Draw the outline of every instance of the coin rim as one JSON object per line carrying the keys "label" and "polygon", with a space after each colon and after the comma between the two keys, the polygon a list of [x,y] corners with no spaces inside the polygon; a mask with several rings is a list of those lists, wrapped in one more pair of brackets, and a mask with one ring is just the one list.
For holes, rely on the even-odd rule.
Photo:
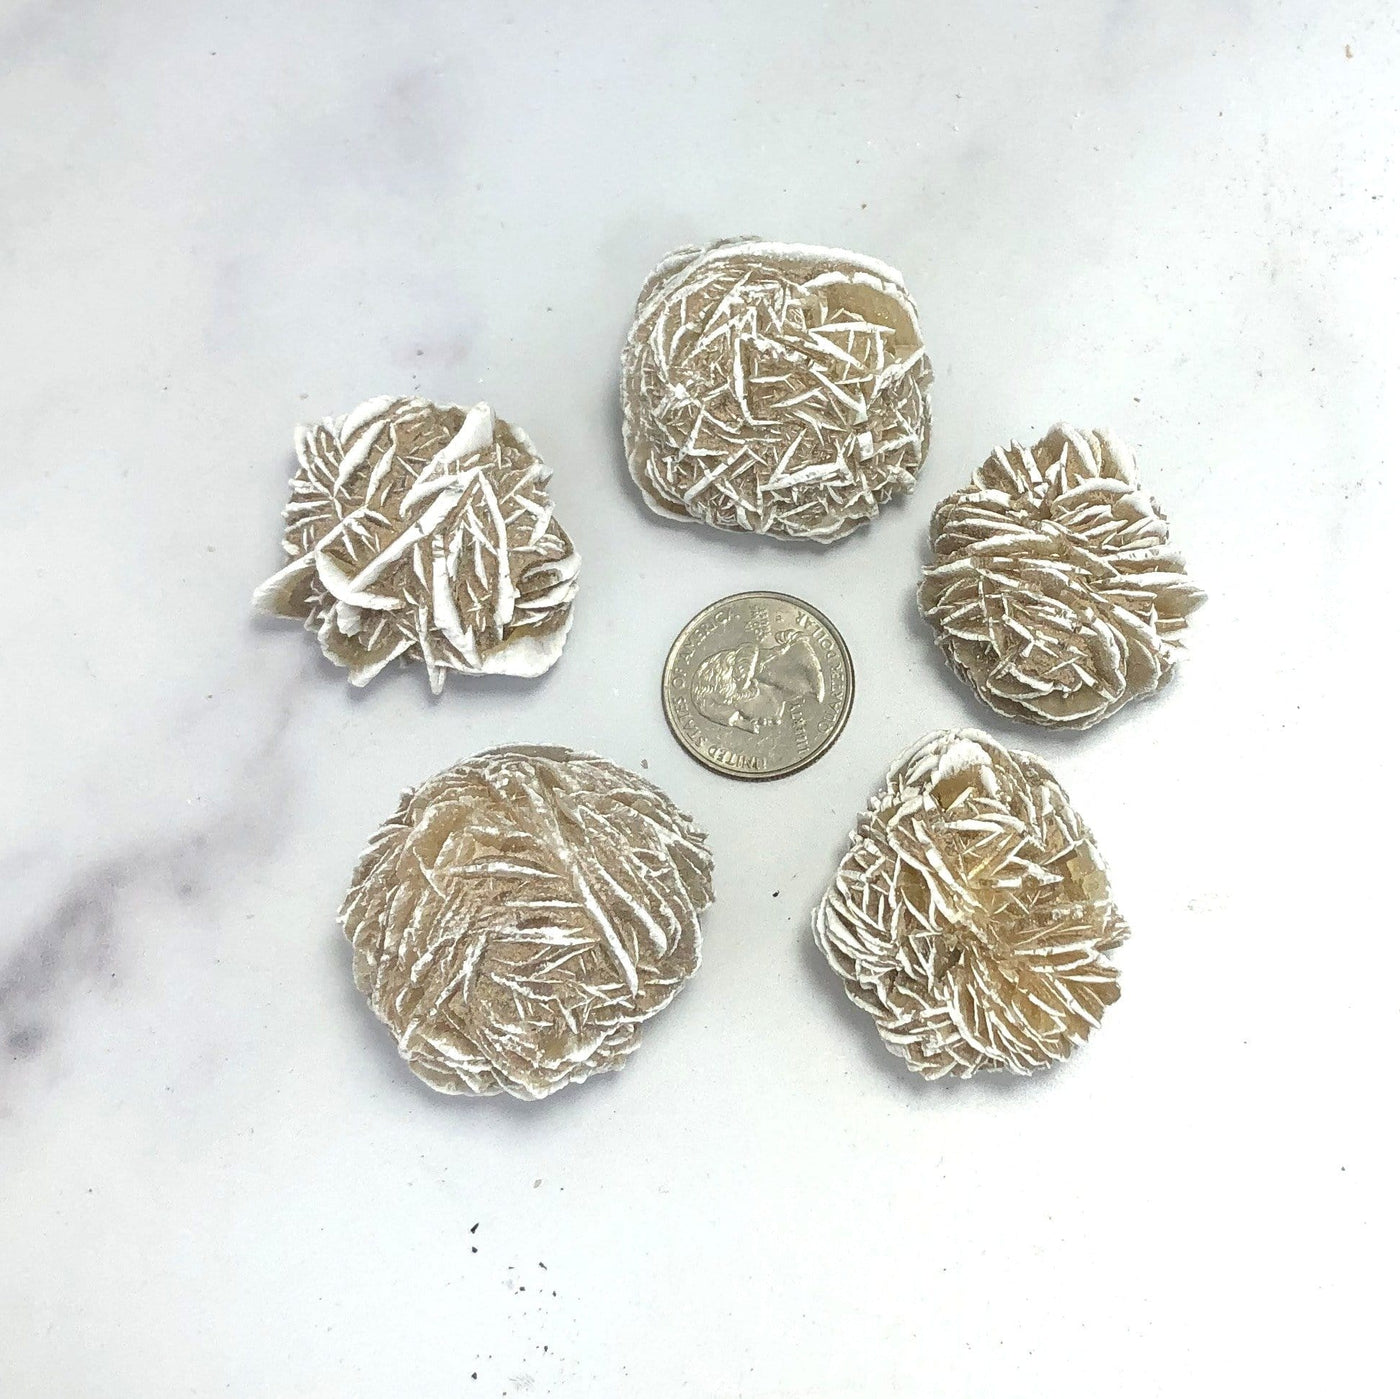
{"label": "coin rim", "polygon": [[[661,677],[661,707],[667,726],[678,745],[691,759],[709,771],[735,780],[757,782],[778,780],[804,770],[823,756],[843,733],[853,708],[856,685],[855,669],[849,648],[842,633],[826,615],[810,603],[793,595],[766,589],[746,589],[724,596],[705,605],[683,624],[668,650]],[[680,646],[694,624],[707,613],[739,599],[756,597],[773,599],[790,603],[810,614],[825,626],[837,643],[849,677],[845,704],[831,733],[821,744],[795,764],[778,770],[761,772],[736,771],[716,763],[691,748],[673,720],[666,698],[669,682]]]}

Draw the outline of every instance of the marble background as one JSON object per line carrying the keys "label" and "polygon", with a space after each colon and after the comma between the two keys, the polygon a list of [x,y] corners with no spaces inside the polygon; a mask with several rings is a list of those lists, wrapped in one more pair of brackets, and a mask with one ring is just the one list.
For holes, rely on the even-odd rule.
{"label": "marble background", "polygon": [[[9,0],[0,4],[0,541],[6,628],[0,718],[0,1394],[144,1399],[152,1395],[972,1396],[1376,1392],[1395,1239],[1392,1055],[1397,1024],[1394,712],[1400,38],[1390,0],[1125,0],[691,4]],[[641,765],[712,831],[719,875],[702,970],[624,1071],[532,1105],[440,1099],[409,1077],[355,993],[333,914],[355,856],[402,787],[485,745],[561,741]],[[1076,1062],[1031,1081],[923,1085],[886,1053],[810,947],[806,920],[854,817],[889,758],[926,728],[971,721],[1046,755],[1098,832],[1135,937],[1123,953],[1125,997]],[[614,369],[633,294],[654,260],[676,243],[741,232],[858,247],[901,266],[921,306],[936,373],[934,448],[913,499],[828,553],[663,524],[637,504],[622,468]],[[300,631],[250,616],[249,592],[275,565],[292,425],[388,391],[488,398],[539,443],[586,568],[573,640],[545,681],[456,683],[436,702],[410,671],[352,693]],[[942,668],[911,604],[929,510],[995,445],[1064,417],[1132,440],[1197,578],[1210,591],[1179,686],[1084,736],[1048,737],[994,720]],[[808,597],[846,632],[860,677],[849,731],[815,768],[754,787],[707,775],[671,743],[657,703],[659,665],[679,624],[716,595],[767,586]]]}

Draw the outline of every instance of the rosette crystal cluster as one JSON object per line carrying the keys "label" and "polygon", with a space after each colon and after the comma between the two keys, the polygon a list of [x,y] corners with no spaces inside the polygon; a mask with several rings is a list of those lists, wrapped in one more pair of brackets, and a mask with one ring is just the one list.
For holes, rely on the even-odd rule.
{"label": "rosette crystal cluster", "polygon": [[1187,578],[1181,556],[1170,547],[1168,525],[1157,503],[1139,486],[1133,454],[1102,432],[1082,433],[1060,424],[1032,447],[998,448],[974,474],[972,483],[940,502],[931,522],[932,561],[923,574],[918,603],[954,670],[998,714],[1047,726],[1082,729],[1096,724],[1136,697],[1152,695],[1172,679],[1189,616],[1206,598]]}
{"label": "rosette crystal cluster", "polygon": [[875,515],[884,502],[911,487],[928,451],[927,391],[932,377],[915,307],[898,272],[871,258],[839,250],[745,239],[677,249],[656,268],[642,289],[624,352],[621,390],[625,446],[631,474],[653,510],[723,528],[828,542],[840,538]]}
{"label": "rosette crystal cluster", "polygon": [[985,734],[970,730],[933,733],[897,762],[859,820],[848,850],[813,917],[816,941],[842,979],[850,1000],[872,1015],[887,1047],[924,1078],[967,1077],[982,1069],[1025,1074],[1064,1058],[1098,1026],[1104,1009],[1119,997],[1118,973],[1108,957],[1129,932],[1111,898],[1104,864],[1093,838],[1053,776],[1030,754],[1004,749]]}
{"label": "rosette crystal cluster", "polygon": [[348,669],[351,684],[362,685],[399,657],[423,663],[434,694],[441,690],[448,672],[539,676],[558,659],[571,624],[580,561],[547,496],[548,471],[525,432],[496,417],[485,402],[465,409],[416,397],[371,399],[346,416],[300,427],[294,439],[299,466],[292,480],[283,546],[291,561],[257,590],[254,605],[276,615],[303,620],[331,661]]}
{"label": "rosette crystal cluster", "polygon": [[711,860],[703,833],[649,782],[600,758],[560,747],[497,748],[447,769],[406,794],[359,860],[339,917],[354,950],[354,979],[414,1073],[441,1092],[540,1098],[600,1071],[617,1069],[637,1046],[642,1023],[667,1005],[700,962],[700,913],[712,902]]}

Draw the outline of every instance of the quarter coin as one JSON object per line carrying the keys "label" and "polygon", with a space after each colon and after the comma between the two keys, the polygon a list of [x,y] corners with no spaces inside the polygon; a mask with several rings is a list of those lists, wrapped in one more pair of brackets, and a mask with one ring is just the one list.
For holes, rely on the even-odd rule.
{"label": "quarter coin", "polygon": [[740,779],[761,780],[782,777],[806,768],[827,750],[845,727],[853,701],[854,675],[850,654],[838,630],[821,612],[794,597],[774,592],[745,592],[723,598],[702,610],[680,631],[666,660],[662,688],[664,712],[674,736],[692,757],[715,772]]}

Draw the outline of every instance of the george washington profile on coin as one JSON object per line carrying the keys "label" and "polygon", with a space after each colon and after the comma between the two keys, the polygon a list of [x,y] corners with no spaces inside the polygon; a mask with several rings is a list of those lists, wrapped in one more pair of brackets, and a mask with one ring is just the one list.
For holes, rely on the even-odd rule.
{"label": "george washington profile on coin", "polygon": [[810,698],[819,703],[825,698],[825,683],[819,658],[810,641],[792,629],[777,631],[771,644],[747,643],[737,648],[718,650],[699,665],[691,692],[692,703],[701,714],[715,722],[756,734],[765,727],[780,723],[791,701]]}

